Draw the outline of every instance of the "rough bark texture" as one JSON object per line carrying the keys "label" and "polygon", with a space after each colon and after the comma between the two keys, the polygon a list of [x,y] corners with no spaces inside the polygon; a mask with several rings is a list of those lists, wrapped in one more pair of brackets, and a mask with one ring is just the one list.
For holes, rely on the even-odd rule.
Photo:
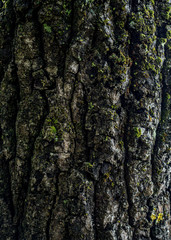
{"label": "rough bark texture", "polygon": [[3,0],[0,4],[0,152],[0,240],[144,240],[171,240],[170,227],[170,217],[171,183],[170,179],[171,165],[171,69],[171,52],[170,1],[164,0],[95,0]]}

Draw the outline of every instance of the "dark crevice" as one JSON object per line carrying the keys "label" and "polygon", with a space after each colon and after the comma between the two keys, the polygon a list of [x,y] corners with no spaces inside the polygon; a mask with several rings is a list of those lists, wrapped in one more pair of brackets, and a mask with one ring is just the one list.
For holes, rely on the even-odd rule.
{"label": "dark crevice", "polygon": [[[163,64],[161,68],[162,80],[162,85],[161,90],[162,94],[161,101],[161,109],[160,120],[156,130],[156,137],[151,157],[152,173],[152,179],[154,186],[154,191],[153,198],[158,196],[158,192],[159,188],[157,179],[158,171],[158,161],[160,162],[164,153],[163,150],[163,145],[166,139],[164,141],[163,136],[163,135],[166,131],[167,126],[169,126],[169,120],[170,102],[167,98],[167,94],[170,94],[169,89],[167,85],[167,81],[165,75],[165,71],[168,57],[166,49],[168,48],[165,45],[165,52],[164,54],[166,57]],[[166,24],[163,23],[161,27],[157,27],[157,34],[158,40],[156,46],[157,51],[157,55],[159,55],[158,51],[158,47],[160,43],[160,38],[166,38]],[[155,232],[156,226],[153,225],[150,229],[150,235],[151,239],[157,239],[155,236]]]}
{"label": "dark crevice", "polygon": [[29,78],[31,89],[31,95],[33,93],[34,87],[34,79],[31,72],[30,71]]}
{"label": "dark crevice", "polygon": [[79,169],[79,171],[84,177],[85,178],[89,181],[94,181],[94,178],[91,173],[84,171]]}
{"label": "dark crevice", "polygon": [[[13,10],[12,1],[8,1],[6,7],[7,8],[0,9],[0,21],[1,23],[0,30],[2,30],[1,36],[0,49],[0,82],[1,82],[7,69],[10,62],[11,62],[12,56],[12,44],[14,36],[16,20],[15,15]],[[5,3],[5,0],[3,4],[1,0],[2,5],[6,4]],[[4,30],[5,28],[5,32]]]}
{"label": "dark crevice", "polygon": [[[15,113],[14,113],[12,121],[10,123],[10,127],[13,126],[13,141],[14,149],[12,159],[9,159],[8,163],[8,167],[7,171],[8,171],[9,189],[9,200],[10,204],[9,206],[11,213],[13,220],[16,213],[16,210],[13,202],[12,183],[12,181],[11,174],[13,170],[11,167],[11,162],[14,161],[14,160],[16,156],[16,147],[17,143],[16,130],[16,126],[15,128],[18,111],[18,107],[20,100],[20,90],[19,81],[17,73],[17,67],[15,63],[15,53],[14,55],[15,47],[15,41],[17,25],[16,22],[16,16],[14,10],[15,9],[11,9],[12,12],[11,13],[13,17],[13,20],[11,28],[11,39],[12,37],[11,44],[11,76],[12,80],[11,84],[14,86],[15,92],[15,96],[13,100],[13,104],[15,105]],[[17,228],[18,227],[16,227],[14,235],[16,236],[16,240],[18,235]]]}
{"label": "dark crevice", "polygon": [[[14,147],[14,153],[13,158],[9,160],[8,165],[9,163],[8,168],[9,179],[10,189],[10,202],[12,214],[13,219],[15,215],[15,211],[16,211],[13,203],[13,199],[12,188],[11,184],[12,184],[11,174],[13,170],[12,168],[11,170],[10,162],[14,161],[14,160],[16,157],[16,148],[17,144],[16,129],[16,123],[18,111],[18,107],[20,100],[20,91],[19,82],[17,74],[17,67],[15,63],[15,58],[13,54],[12,59],[12,78],[13,78],[16,90],[16,101],[13,102],[16,104],[15,109],[16,107],[15,114],[13,117],[13,122],[14,140],[13,139]],[[14,52],[14,49],[13,50]]]}
{"label": "dark crevice", "polygon": [[131,0],[130,3],[131,1],[130,7],[131,5],[131,11],[136,12],[138,11],[139,1],[137,0]]}
{"label": "dark crevice", "polygon": [[[15,13],[13,17],[14,17],[13,28],[13,33],[12,50],[12,78],[13,78],[16,90],[16,108],[14,120],[14,136],[15,150],[14,158],[10,160],[11,162],[14,161],[15,161],[16,155],[17,140],[16,131],[16,124],[18,112],[20,101],[20,87],[18,75],[18,69],[15,60],[15,42],[17,34],[17,26],[18,28],[17,18],[15,10],[14,9],[14,13]],[[16,223],[15,218],[17,214],[17,209],[15,209],[15,207],[13,203],[13,197],[12,188],[11,184],[12,184],[11,174],[14,169],[10,167],[10,163],[9,164],[9,170],[11,195],[10,200],[11,198],[11,204],[12,208],[14,225],[16,229],[15,234],[15,238],[18,239],[19,237],[19,231],[18,226],[19,228],[19,224],[18,220]]]}
{"label": "dark crevice", "polygon": [[[127,199],[128,203],[128,217],[129,225],[133,227],[131,212],[131,209],[133,205],[131,200],[129,176],[128,164],[129,160],[129,152],[128,148],[129,136],[128,130],[130,122],[130,110],[131,108],[133,112],[135,110],[130,107],[130,102],[128,94],[127,95],[126,91],[124,95],[121,95],[121,107],[126,110],[126,115],[124,127],[123,143],[125,151],[124,168],[124,178],[126,190]],[[128,55],[133,62],[134,57],[133,55],[134,45],[134,41],[133,32],[132,34],[128,27],[128,31],[130,32],[130,43],[128,50]],[[135,79],[134,76],[134,72],[136,68],[133,64],[131,67],[130,65],[130,77],[131,81],[129,86],[128,89],[128,93],[133,92],[133,87]],[[136,1],[137,0],[132,0],[131,3],[132,7],[131,11],[136,11],[136,4],[134,8],[134,5]],[[129,24],[127,23],[126,23],[127,26]],[[128,22],[128,18],[127,21]]]}
{"label": "dark crevice", "polygon": [[92,40],[91,46],[92,50],[96,48],[97,47],[97,43],[99,39],[98,38],[98,25],[96,24],[94,28],[94,30]]}
{"label": "dark crevice", "polygon": [[22,23],[20,22],[24,23],[26,21],[26,17],[31,8],[31,4],[32,4],[30,0],[26,0],[22,1],[18,0],[20,1],[13,1],[13,8],[15,12],[17,24]]}
{"label": "dark crevice", "polygon": [[[3,67],[0,66],[0,83],[1,83],[4,77],[5,69],[4,71]],[[1,56],[0,55],[0,57],[1,57]]]}
{"label": "dark crevice", "polygon": [[66,240],[70,240],[71,239],[70,236],[69,227],[69,223],[66,219],[65,224],[65,235],[64,239]]}
{"label": "dark crevice", "polygon": [[[154,195],[153,198],[149,198],[147,201],[148,211],[147,215],[147,219],[150,223],[152,221],[151,218],[151,216],[154,206],[153,207],[154,202],[153,204]],[[150,240],[153,240],[154,239],[153,236],[154,238],[153,233],[153,223],[152,226],[150,228]]]}
{"label": "dark crevice", "polygon": [[71,122],[73,127],[74,135],[74,148],[73,157],[73,161],[74,163],[74,159],[76,148],[76,140],[77,132],[76,127],[73,116],[73,111],[72,107],[73,99],[75,91],[75,86],[77,80],[78,82],[78,74],[77,76],[78,72],[75,76],[75,80],[73,84],[73,88],[71,93],[71,97],[69,101],[69,106],[70,114]]}
{"label": "dark crevice", "polygon": [[[6,58],[2,60],[2,64],[4,71],[2,72],[1,70],[1,77],[3,80],[4,76],[4,75],[8,68],[9,66],[11,69],[11,74],[9,79],[7,78],[5,79],[12,88],[13,88],[12,97],[8,103],[10,107],[12,110],[8,116],[7,114],[3,120],[9,128],[8,129],[10,134],[9,135],[10,140],[12,148],[7,151],[11,152],[11,159],[7,159],[3,155],[1,159],[3,164],[2,168],[4,172],[4,178],[6,183],[7,189],[6,193],[4,195],[4,201],[8,203],[8,207],[13,221],[13,219],[15,214],[15,209],[13,201],[12,184],[11,174],[13,170],[12,168],[11,170],[11,162],[14,161],[16,153],[16,136],[15,127],[18,109],[18,103],[20,100],[20,90],[19,86],[17,73],[17,69],[15,64],[14,51],[16,24],[16,20],[14,12],[12,8],[12,6],[10,6],[8,10],[12,11],[10,13],[13,17],[13,21],[11,24],[10,20],[10,16],[9,18],[8,27],[8,31],[9,31],[7,39],[11,41],[8,44],[8,49],[9,51],[7,55],[8,57],[8,61]],[[17,236],[15,225],[13,225],[13,235]],[[3,141],[1,137],[0,140],[0,148],[2,151],[3,145]],[[0,134],[2,138],[3,130],[1,126],[0,125]]]}
{"label": "dark crevice", "polygon": [[160,124],[159,124],[156,130],[156,137],[152,152],[151,156],[151,160],[152,176],[152,181],[154,185],[154,187],[156,187],[155,184],[156,166],[155,159],[157,153],[158,145],[158,140],[160,132]]}
{"label": "dark crevice", "polygon": [[[38,18],[38,11],[39,9],[38,8],[36,9],[32,12],[32,18],[34,19],[34,23],[36,31],[36,38],[38,42],[39,46],[39,56],[41,57],[42,63],[42,68],[45,76],[49,81],[50,79],[49,75],[46,69],[47,64],[45,60],[45,53],[44,40],[43,29],[42,29],[43,27],[39,21]],[[33,81],[32,85],[34,86],[34,78]],[[56,81],[55,83],[52,84],[56,86]]]}
{"label": "dark crevice", "polygon": [[[128,141],[129,143],[129,134],[128,130],[130,122],[130,115],[132,111],[134,111],[130,105],[131,105],[131,103],[127,94],[121,96],[121,105],[126,111],[126,119],[125,123],[123,140],[125,152],[124,169],[124,175],[126,190],[127,199],[128,203],[128,211],[129,225],[133,227],[132,217],[131,214],[131,210],[133,206],[131,199],[130,187],[129,174],[128,164],[130,159],[129,158]],[[139,57],[138,53],[135,52],[135,44],[140,43],[139,37],[139,33],[137,31],[130,29],[129,24],[129,18],[128,18],[126,23],[126,27],[130,35],[130,43],[128,49],[128,54],[129,56],[132,60],[133,64],[130,68],[130,72],[131,82],[129,86],[129,93],[131,92],[134,96],[137,101],[140,101],[143,96],[143,92],[134,90],[134,84],[136,80],[134,74],[134,72],[138,70],[138,68],[135,64],[135,61],[136,57]],[[136,13],[138,10],[138,0],[132,0],[130,4],[131,4],[131,11]],[[133,229],[133,239],[136,239],[136,229]],[[130,109],[132,109],[131,111],[130,113]]]}
{"label": "dark crevice", "polygon": [[73,40],[74,34],[74,19],[75,9],[74,5],[75,1],[73,1],[72,0],[71,5],[70,23],[71,23],[70,35],[66,45],[62,46],[60,46],[61,51],[60,52],[60,57],[59,68],[58,75],[62,77],[63,79],[63,90],[64,88],[65,77],[66,65],[66,61],[69,49],[71,46]]}
{"label": "dark crevice", "polygon": [[[86,151],[85,153],[86,157],[86,161],[89,162],[90,162],[90,149],[88,145],[89,138],[88,137],[88,130],[87,132],[85,125],[86,127],[86,118],[88,111],[88,103],[87,98],[86,89],[83,83],[82,84],[84,95],[84,103],[85,109],[83,119],[83,130],[85,141],[85,145]],[[97,212],[98,210],[96,204],[97,200],[96,199],[96,193],[97,191],[96,186],[97,186],[96,182],[89,173],[86,173],[86,178],[94,182],[94,205],[93,220],[94,236],[94,238],[95,240],[98,239],[97,221]],[[85,173],[84,174],[85,176]]]}
{"label": "dark crevice", "polygon": [[90,149],[88,145],[88,140],[89,142],[88,135],[88,130],[87,132],[85,125],[86,127],[86,118],[88,111],[88,103],[87,99],[86,90],[84,85],[82,82],[82,85],[84,93],[84,102],[85,110],[83,116],[84,114],[83,119],[83,130],[85,141],[85,145],[86,151],[85,153],[86,157],[86,161],[88,162],[90,161],[89,156],[90,158]]}
{"label": "dark crevice", "polygon": [[[15,212],[15,211],[12,199],[11,182],[11,177],[9,169],[9,163],[5,158],[5,157],[1,155],[0,158],[0,166],[1,170],[0,174],[1,182],[1,197],[0,195],[1,201],[3,201],[8,209],[7,208],[7,213],[11,213],[9,214],[8,215],[8,227],[10,227],[10,231],[6,232],[6,237],[10,232],[14,231],[13,232],[12,236],[14,237],[16,233],[15,224],[14,226],[12,222]],[[2,236],[1,234],[1,239],[6,239],[4,235],[3,234],[3,227],[1,226],[2,228],[0,229]],[[1,208],[4,207],[4,204],[2,204]],[[2,222],[2,214],[1,216],[1,224]],[[2,208],[1,210],[1,214],[3,212]],[[2,225],[4,225],[3,223]]]}
{"label": "dark crevice", "polygon": [[2,133],[2,129],[0,124],[0,157],[2,153],[2,152],[3,139],[1,138],[3,138]]}
{"label": "dark crevice", "polygon": [[56,186],[56,193],[53,197],[53,199],[49,215],[49,218],[46,225],[46,240],[50,240],[51,239],[50,236],[50,226],[52,217],[53,211],[55,207],[56,201],[56,197],[58,194],[58,178],[59,172],[58,174],[58,169],[56,169],[55,177],[56,179],[55,188]]}
{"label": "dark crevice", "polygon": [[41,90],[43,91],[40,91],[40,93],[45,102],[45,110],[44,119],[43,117],[42,122],[38,132],[40,133],[40,131],[42,128],[47,116],[48,116],[49,112],[50,112],[48,99],[46,95],[46,91],[45,90]]}
{"label": "dark crevice", "polygon": [[76,0],[73,0],[71,3],[71,20],[70,18],[71,25],[70,36],[67,44],[68,46],[68,50],[72,42],[74,35],[75,35],[74,30],[74,24],[75,26],[74,22],[75,10],[75,5],[74,7],[75,1]]}
{"label": "dark crevice", "polygon": [[94,200],[93,198],[94,206],[93,218],[94,224],[94,240],[97,240],[98,238],[97,222],[97,219],[96,219],[98,215],[97,212],[98,211],[96,203],[97,203],[96,195],[97,191],[97,184],[98,183],[94,182]]}
{"label": "dark crevice", "polygon": [[153,225],[150,229],[150,236],[151,240],[156,240],[156,239],[153,232],[154,231],[154,227]]}
{"label": "dark crevice", "polygon": [[161,108],[161,112],[160,121],[157,127],[156,132],[156,137],[151,158],[152,170],[152,180],[153,182],[155,187],[158,187],[156,186],[155,185],[156,167],[156,163],[155,159],[159,157],[158,154],[158,149],[160,149],[160,146],[163,144],[162,135],[165,131],[166,126],[168,122],[167,119],[168,119],[169,107],[170,107],[168,103],[167,98],[168,89],[166,84],[164,72],[163,72],[165,67],[166,61],[166,59],[163,64],[162,75],[162,93]]}
{"label": "dark crevice", "polygon": [[[128,136],[129,117],[129,114],[127,110],[127,114],[126,118],[127,120],[125,124],[124,131],[123,141],[124,145],[125,152],[124,167],[124,176],[126,191],[127,198],[128,204],[128,211],[129,225],[132,226],[132,219],[130,211],[131,211],[132,205],[130,191],[129,186],[130,182],[129,181],[129,174],[130,174],[128,170],[129,154],[127,143],[129,142],[127,135]],[[126,104],[122,105],[125,106],[125,105]]]}
{"label": "dark crevice", "polygon": [[8,198],[9,203],[9,207],[11,214],[12,218],[14,218],[15,214],[15,208],[13,202],[13,197],[11,189],[12,189],[11,182],[11,178],[10,167],[8,163],[7,173],[8,179],[9,190],[8,188],[9,194],[9,200]]}

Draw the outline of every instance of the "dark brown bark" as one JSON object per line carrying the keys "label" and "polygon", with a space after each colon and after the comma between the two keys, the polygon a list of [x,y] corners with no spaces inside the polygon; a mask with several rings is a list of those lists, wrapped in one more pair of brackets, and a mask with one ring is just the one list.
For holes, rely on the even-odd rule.
{"label": "dark brown bark", "polygon": [[107,1],[81,0],[56,1],[40,0],[1,1],[0,10],[0,133],[0,239],[13,240],[154,240],[167,240],[171,239],[170,226],[170,209],[171,135],[171,82],[170,61],[171,54],[170,3],[166,0],[155,1],[151,0],[111,0]]}

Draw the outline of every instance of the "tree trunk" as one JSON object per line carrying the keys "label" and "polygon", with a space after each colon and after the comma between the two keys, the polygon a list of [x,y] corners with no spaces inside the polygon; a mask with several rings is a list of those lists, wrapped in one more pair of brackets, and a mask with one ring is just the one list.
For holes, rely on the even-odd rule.
{"label": "tree trunk", "polygon": [[0,163],[0,239],[5,240],[143,240],[171,240],[170,225],[171,183],[170,179],[171,165],[171,69],[171,55],[170,0],[155,0],[50,0],[3,0],[0,5]]}

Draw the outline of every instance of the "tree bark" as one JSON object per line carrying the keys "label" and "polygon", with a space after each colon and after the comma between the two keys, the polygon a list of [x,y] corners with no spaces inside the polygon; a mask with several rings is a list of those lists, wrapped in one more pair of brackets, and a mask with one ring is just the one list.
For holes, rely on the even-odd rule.
{"label": "tree bark", "polygon": [[171,185],[170,177],[171,167],[171,69],[171,52],[170,1],[138,0],[50,0],[3,0],[0,5],[0,163],[0,239],[5,240],[144,240],[171,240],[170,223]]}

